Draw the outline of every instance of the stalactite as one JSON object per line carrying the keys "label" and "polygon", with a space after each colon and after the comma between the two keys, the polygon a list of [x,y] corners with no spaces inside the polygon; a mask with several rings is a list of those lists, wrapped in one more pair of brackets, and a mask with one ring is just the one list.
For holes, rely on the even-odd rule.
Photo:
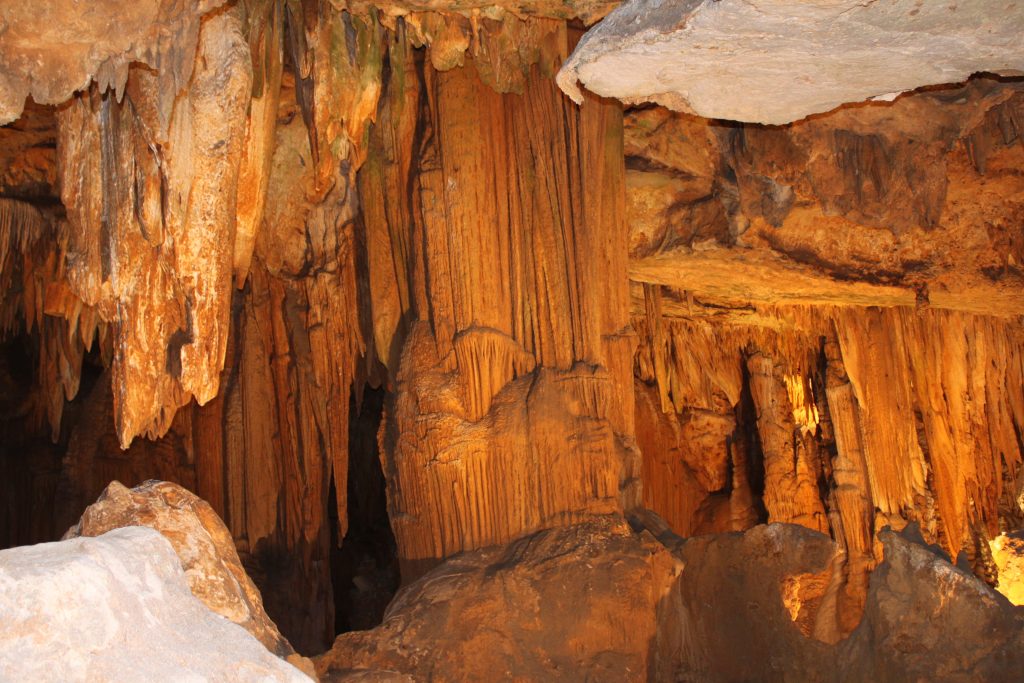
{"label": "stalactite", "polygon": [[[439,73],[396,41],[389,48],[390,81],[370,143],[372,152],[361,179],[367,213],[368,248],[378,354],[393,372],[396,394],[380,438],[399,553],[413,573],[460,550],[492,544],[588,512],[618,510],[634,501],[637,470],[632,442],[631,347],[625,281],[620,113],[613,104],[592,101],[577,113],[534,66],[523,95],[499,94],[486,83],[468,54],[464,66]],[[394,365],[396,344],[403,344],[397,369]],[[562,486],[562,481],[587,482],[581,486]],[[418,128],[405,122],[421,116]],[[602,145],[581,144],[598,138]]]}
{"label": "stalactite", "polygon": [[[917,521],[930,542],[941,544],[954,558],[962,551],[975,558],[979,534],[993,538],[1001,528],[1000,513],[1019,494],[1021,407],[1021,358],[1024,339],[1017,318],[999,318],[932,309],[838,307],[833,309],[787,307],[763,312],[762,324],[728,323],[664,316],[661,324],[669,352],[662,372],[655,371],[655,337],[650,331],[647,313],[634,319],[641,339],[637,360],[638,374],[670,397],[670,414],[709,409],[721,401],[735,409],[740,394],[727,391],[746,366],[757,415],[756,424],[764,460],[764,499],[769,521],[792,521],[831,533],[845,552],[846,585],[842,588],[838,612],[843,633],[854,627],[867,590],[867,574],[880,559],[874,535],[888,524],[896,528]],[[697,505],[716,490],[706,485],[694,486],[691,471],[679,474],[670,468],[653,475],[654,487],[644,498],[668,520],[678,520],[677,533],[694,534],[702,523],[676,511]],[[787,389],[788,377],[800,378],[796,386],[825,386],[822,402],[834,439],[834,456],[810,411],[817,409],[804,390]],[[648,434],[641,442],[645,463],[670,457],[679,442],[678,436]],[[667,496],[658,477],[671,476],[678,488]],[[826,362],[816,366],[812,359],[824,351]]]}
{"label": "stalactite", "polygon": [[[357,298],[358,142],[328,145],[323,167],[316,166],[291,76],[283,71],[284,9],[277,3],[250,2],[204,19],[192,79],[164,121],[157,77],[132,70],[123,102],[93,89],[59,112],[59,156],[68,215],[67,248],[51,255],[58,272],[45,281],[48,328],[62,331],[43,366],[62,387],[77,381],[77,369],[49,356],[59,351],[80,364],[84,346],[72,334],[90,342],[97,324],[112,344],[112,371],[98,380],[114,389],[95,393],[92,401],[108,404],[85,434],[76,426],[64,467],[68,507],[76,515],[111,478],[133,485],[150,476],[176,481],[198,492],[225,518],[237,544],[268,592],[267,607],[297,647],[313,653],[333,635],[333,607],[328,560],[332,543],[341,541],[346,529],[348,415],[350,392],[365,351]],[[324,92],[346,92],[346,78],[364,63],[355,61],[320,78]],[[138,433],[168,434],[154,445],[145,440],[120,455],[106,432],[114,422],[122,448]],[[333,539],[327,508],[332,479],[336,488],[340,537]],[[367,105],[344,101],[357,110],[348,120],[365,127]],[[46,405],[52,414],[61,408],[69,389]]]}
{"label": "stalactite", "polygon": [[63,180],[62,195],[71,226],[68,253],[68,279],[76,294],[115,327],[114,394],[120,442],[126,447],[136,434],[160,435],[168,429],[175,409],[194,396],[203,404],[216,395],[225,350],[235,230],[236,189],[251,90],[251,61],[237,12],[224,12],[204,20],[195,57],[201,65],[193,71],[189,86],[176,101],[166,131],[161,128],[161,81],[149,72],[134,70],[123,103],[97,90],[78,98],[59,115],[59,162]]}
{"label": "stalactite", "polygon": [[[333,634],[329,552],[347,533],[349,413],[367,383],[388,391],[379,441],[390,514],[406,581],[450,556],[601,514],[651,507],[681,536],[744,529],[766,521],[796,523],[832,535],[837,553],[827,569],[789,578],[783,594],[800,632],[831,644],[856,627],[880,553],[879,532],[916,522],[926,538],[995,582],[989,538],[1024,521],[1024,338],[1022,86],[988,78],[773,128],[710,121],[653,107],[634,110],[591,96],[578,108],[552,82],[577,35],[566,18],[594,19],[611,8],[600,0],[479,7],[472,3],[376,5],[332,0],[210,0],[194,5],[148,0],[131,12],[130,30],[70,59],[81,78],[73,99],[0,143],[0,337],[24,335],[38,359],[24,405],[11,412],[66,446],[57,514],[68,522],[114,478],[130,486],[152,476],[179,482],[203,496],[224,519],[285,633],[301,651],[318,651]],[[68,83],[31,83],[0,73],[0,120],[11,114],[10,93],[52,92]],[[10,43],[0,43],[0,65],[9,64]]]}

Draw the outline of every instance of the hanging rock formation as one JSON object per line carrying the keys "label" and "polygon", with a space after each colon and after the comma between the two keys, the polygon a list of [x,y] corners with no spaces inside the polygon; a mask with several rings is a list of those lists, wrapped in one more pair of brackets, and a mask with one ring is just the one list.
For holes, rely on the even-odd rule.
{"label": "hanging rock formation", "polygon": [[1022,392],[1020,316],[1024,310],[1021,243],[1014,229],[1023,213],[1019,166],[1024,160],[1020,84],[978,79],[965,86],[907,96],[890,105],[846,109],[780,129],[714,123],[654,107],[627,113],[625,134],[634,320],[639,335],[637,423],[644,457],[644,500],[681,534],[744,529],[762,520],[797,523],[832,535],[846,551],[845,633],[857,624],[870,570],[881,558],[875,532],[917,521],[928,539],[955,557],[963,551],[979,576],[996,582],[988,538],[1020,526]]}
{"label": "hanging rock formation", "polygon": [[997,11],[985,0],[961,0],[955,3],[930,3],[917,0],[780,2],[773,0],[627,0],[587,34],[558,75],[559,86],[578,103],[582,97],[578,82],[594,93],[630,104],[653,102],[702,117],[778,125],[788,123],[850,103],[873,99],[887,101],[921,86],[960,82],[981,71],[1014,76],[1024,72],[1024,49],[1018,37],[1024,21],[1024,7],[1011,1]]}
{"label": "hanging rock formation", "polygon": [[[528,70],[524,95],[501,95],[482,81],[480,59],[443,73],[411,62],[407,47],[396,41],[391,48],[391,70],[405,74],[392,79],[370,150],[413,150],[413,157],[368,169],[361,186],[364,203],[393,208],[391,213],[367,212],[367,231],[372,250],[392,247],[390,257],[370,255],[375,336],[382,359],[395,363],[396,397],[381,434],[392,521],[401,558],[411,564],[433,562],[463,550],[492,545],[588,513],[622,511],[636,498],[636,450],[632,443],[632,335],[629,330],[620,152],[621,116],[616,106],[593,99],[578,110],[564,100],[542,72],[565,46],[565,32],[552,25],[553,33],[543,36],[539,63]],[[400,115],[421,117],[418,126],[405,123]],[[397,359],[382,354],[400,345]]]}
{"label": "hanging rock formation", "polygon": [[117,91],[119,100],[124,88],[131,62],[145,64],[159,74],[162,91],[173,93],[182,88],[190,78],[201,16],[223,4],[225,0],[203,0],[193,3],[176,0],[142,0],[127,7],[116,0],[102,0],[85,4],[63,0],[38,4],[9,4],[0,11],[0,125],[18,119],[27,96],[41,104],[62,104],[95,79],[101,91],[110,88]]}

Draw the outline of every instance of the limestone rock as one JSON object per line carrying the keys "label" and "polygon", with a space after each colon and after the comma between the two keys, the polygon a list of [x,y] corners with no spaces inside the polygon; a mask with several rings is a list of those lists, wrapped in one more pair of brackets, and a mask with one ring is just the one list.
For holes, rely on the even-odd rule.
{"label": "limestone rock", "polygon": [[674,642],[675,648],[667,650],[651,680],[699,681],[816,681],[827,680],[820,670],[830,647],[813,636],[830,628],[835,618],[835,604],[823,604],[836,547],[827,537],[799,526],[783,524],[760,525],[746,532],[702,536],[686,540],[678,551],[684,567],[679,580],[676,615],[667,622],[677,629],[661,634],[666,643]]}
{"label": "limestone rock", "polygon": [[[850,614],[866,597],[868,571],[882,558],[874,536],[883,526],[918,521],[926,538],[955,556],[964,551],[978,575],[990,580],[987,543],[1000,529],[1021,527],[1019,427],[1024,423],[1019,315],[1024,309],[1023,246],[1017,228],[1024,213],[1023,145],[1024,96],[1020,83],[979,76],[965,85],[914,93],[886,106],[850,107],[782,127],[715,122],[654,107],[629,111],[625,118],[627,174],[659,178],[664,202],[630,201],[633,325],[641,341],[636,357],[638,438],[644,461],[644,500],[682,535],[748,527],[759,521],[797,522],[827,532],[848,551]],[[705,416],[705,463],[731,462],[732,486],[697,480],[679,454],[688,436],[678,428],[693,415]]]}
{"label": "limestone rock", "polygon": [[166,90],[176,91],[187,81],[192,69],[192,56],[188,50],[195,47],[200,16],[222,4],[224,0],[201,0],[195,3],[176,0],[143,0],[126,5],[118,0],[96,0],[85,3],[66,0],[50,1],[38,3],[5,3],[0,9],[0,125],[13,121],[20,115],[27,96],[42,104],[59,104],[86,87],[94,77],[103,91],[110,86],[120,93],[124,88],[130,62],[139,62],[162,71]]}
{"label": "limestone rock", "polygon": [[78,523],[67,532],[64,539],[98,536],[122,527],[143,526],[155,529],[168,539],[178,556],[193,594],[213,611],[246,629],[272,652],[282,657],[294,654],[292,647],[281,635],[264,610],[260,593],[243,568],[229,532],[209,504],[180,486],[168,482],[148,481],[130,490],[115,480],[107,488],[97,502],[87,508]]}
{"label": "limestone rock", "polygon": [[1024,609],[1017,608],[974,576],[957,568],[932,550],[891,531],[880,533],[886,560],[873,574],[862,625],[846,645],[838,661],[850,680],[895,681],[899,680],[998,681],[1017,680],[1024,664]]}
{"label": "limestone rock", "polygon": [[467,58],[464,67],[437,72],[427,63],[418,68],[410,46],[396,42],[388,54],[394,76],[384,91],[360,185],[365,215],[375,344],[395,389],[381,433],[382,463],[387,476],[389,510],[406,581],[459,551],[506,543],[517,537],[590,515],[624,511],[637,502],[639,459],[633,443],[632,353],[626,277],[621,112],[615,103],[592,98],[580,109],[568,102],[543,73],[548,58],[529,70],[522,95],[496,92],[483,78],[489,66],[483,56]]}
{"label": "limestone rock", "polygon": [[309,679],[298,670],[271,654],[242,628],[213,613],[191,594],[177,556],[166,538],[151,529],[129,526],[95,538],[82,538],[0,551],[0,679],[43,681],[141,681],[150,680],[305,681]]}
{"label": "limestone rock", "polygon": [[632,103],[650,101],[705,117],[782,125],[847,103],[875,99],[891,100],[900,93],[926,85],[959,82],[980,71],[1017,75],[1024,71],[1024,43],[1019,39],[1024,26],[1024,5],[1012,1],[995,9],[988,0],[962,0],[952,3],[893,0],[866,3],[861,0],[813,0],[802,2],[771,0],[628,0],[587,33],[558,75],[559,84],[576,102],[582,101],[578,81],[594,93]]}
{"label": "limestone rock", "polygon": [[875,573],[855,630],[844,630],[842,592],[848,555],[827,536],[795,524],[760,525],[748,531],[678,539],[655,514],[640,509],[627,525],[616,516],[596,517],[578,525],[540,532],[505,545],[452,557],[398,594],[379,628],[339,636],[330,652],[316,659],[317,672],[325,681],[388,680],[392,672],[419,680],[799,681],[1012,680],[1024,660],[1024,613],[970,574],[952,566],[942,552],[885,529],[881,534],[886,560]]}
{"label": "limestone rock", "polygon": [[410,675],[416,680],[451,681],[505,680],[568,681],[643,681],[656,651],[659,609],[673,585],[678,568],[670,553],[645,533],[635,534],[620,516],[596,517],[578,525],[539,532],[509,544],[466,553],[451,559],[404,589],[391,604],[382,625],[373,630],[343,634],[330,651],[315,661],[322,681],[348,680],[352,669],[377,668]]}

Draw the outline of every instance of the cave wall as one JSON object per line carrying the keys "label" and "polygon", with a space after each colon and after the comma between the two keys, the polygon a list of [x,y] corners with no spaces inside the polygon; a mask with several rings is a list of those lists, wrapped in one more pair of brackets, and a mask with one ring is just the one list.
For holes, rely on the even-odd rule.
{"label": "cave wall", "polygon": [[[966,558],[978,575],[994,583],[989,538],[1020,525],[1022,425],[1021,241],[1024,99],[1017,84],[986,78],[904,97],[890,105],[853,107],[781,128],[714,122],[657,108],[632,109],[625,118],[634,325],[640,339],[637,355],[637,422],[644,459],[644,501],[683,535],[744,528],[758,521],[795,523],[832,535],[846,552],[847,600],[862,605],[868,571],[881,559],[876,534],[885,527],[918,522],[927,540]],[[860,611],[839,605],[843,633],[855,626]]]}
{"label": "cave wall", "polygon": [[30,104],[22,120],[0,130],[0,333],[32,351],[4,356],[4,481],[13,482],[4,527],[11,542],[37,541],[62,532],[113,478],[130,486],[152,477],[179,482],[207,500],[224,519],[282,631],[301,652],[316,652],[335,634],[329,559],[347,527],[349,415],[367,384],[388,392],[378,438],[392,527],[406,582],[444,558],[593,515],[649,507],[683,537],[783,520],[830,534],[845,552],[832,639],[856,626],[883,527],[918,522],[925,536],[994,582],[987,539],[1022,524],[1021,430],[1024,423],[1023,290],[1024,100],[1019,81],[990,78],[909,94],[891,103],[852,106],[781,128],[713,121],[654,107],[629,108],[588,94],[580,107],[561,94],[552,78],[580,37],[573,16],[593,21],[608,5],[528,5],[531,18],[456,6],[440,11],[309,2],[248,0],[177,25],[196,48],[160,52],[161,68],[119,66],[54,110]]}
{"label": "cave wall", "polygon": [[439,72],[397,41],[391,45],[391,75],[360,186],[366,211],[374,330],[378,351],[388,350],[395,391],[381,435],[392,522],[407,575],[457,552],[501,543],[528,532],[591,514],[628,509],[636,500],[639,457],[633,442],[631,369],[634,340],[628,321],[620,107],[593,99],[578,109],[564,100],[551,81],[552,58],[565,53],[565,25],[550,22],[542,28],[539,64],[523,64],[523,94],[502,94],[486,83],[483,59],[467,57],[463,67]]}

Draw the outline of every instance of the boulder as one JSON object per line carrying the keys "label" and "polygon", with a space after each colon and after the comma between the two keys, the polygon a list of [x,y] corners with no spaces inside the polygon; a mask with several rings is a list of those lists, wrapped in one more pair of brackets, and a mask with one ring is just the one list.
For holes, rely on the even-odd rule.
{"label": "boulder", "polygon": [[369,680],[401,680],[383,677],[385,671],[411,676],[414,680],[449,681],[517,680],[528,681],[644,681],[656,653],[659,610],[674,584],[679,565],[666,549],[645,532],[635,533],[620,516],[598,516],[576,525],[538,532],[507,545],[474,551],[451,558],[402,590],[389,607],[382,625],[373,630],[340,635],[329,652],[314,660],[321,680],[348,681],[361,669],[377,670]]}
{"label": "boulder", "polygon": [[973,575],[952,565],[937,547],[922,545],[911,537],[884,530],[879,535],[886,557],[872,575],[860,623],[847,638],[833,641],[838,593],[843,583],[843,557],[829,537],[793,524],[760,525],[746,532],[698,537],[684,541],[677,551],[684,565],[678,584],[677,614],[664,622],[675,627],[675,633],[662,632],[662,640],[674,640],[677,650],[665,652],[653,680],[850,682],[857,681],[1017,681],[1024,664],[1024,609],[1015,607]]}
{"label": "boulder", "polygon": [[83,536],[99,536],[119,527],[142,526],[155,529],[167,538],[179,558],[192,593],[213,611],[246,629],[270,651],[282,657],[296,655],[294,650],[264,610],[260,593],[243,568],[230,533],[210,505],[189,491],[174,483],[150,480],[130,490],[118,481],[112,481],[96,502],[84,511],[78,523],[65,534],[65,539]]}
{"label": "boulder", "polygon": [[839,653],[836,681],[921,681],[925,680],[958,681],[1018,681],[1024,668],[1024,608],[1015,607],[1007,599],[970,573],[952,565],[942,554],[887,529],[878,534],[884,546],[885,561],[873,572],[863,621]]}
{"label": "boulder", "polygon": [[98,536],[16,548],[0,552],[0,681],[153,681],[157,680],[278,681],[308,681],[302,672],[271,654],[246,630],[211,611],[192,594],[174,549],[163,535],[145,527],[126,527]]}
{"label": "boulder", "polygon": [[616,516],[594,517],[580,524],[536,533],[511,543],[455,556],[403,589],[389,608],[381,627],[340,635],[329,652],[314,660],[321,681],[431,680],[436,681],[520,680],[657,681],[798,681],[829,683],[920,680],[1015,681],[1024,663],[1024,613],[971,574],[954,567],[939,550],[887,530],[879,534],[886,558],[872,576],[865,604],[843,599],[850,575],[847,557],[828,536],[795,524],[759,525],[747,531],[680,539],[652,512],[636,509],[627,522]]}

